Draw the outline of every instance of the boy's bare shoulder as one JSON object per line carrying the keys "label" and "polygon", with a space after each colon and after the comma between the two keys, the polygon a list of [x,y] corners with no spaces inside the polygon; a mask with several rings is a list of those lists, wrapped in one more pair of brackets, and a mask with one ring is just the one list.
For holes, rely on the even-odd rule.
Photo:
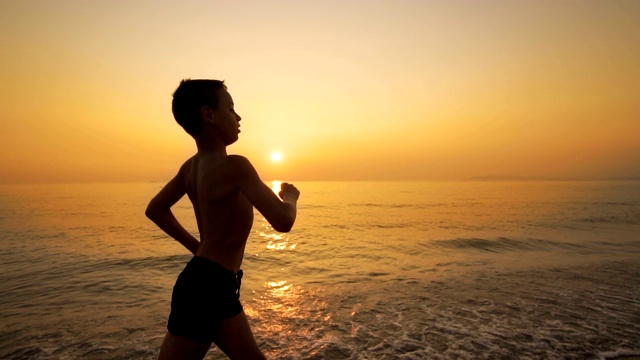
{"label": "boy's bare shoulder", "polygon": [[232,169],[240,171],[249,169],[253,169],[253,166],[249,160],[249,159],[241,155],[229,155],[228,154],[227,159],[228,167],[229,165]]}
{"label": "boy's bare shoulder", "polygon": [[[256,170],[248,159],[241,155],[229,155],[215,159],[203,157],[201,159],[197,154],[184,162],[180,169],[180,173],[184,176],[188,176],[192,174],[205,178],[209,181],[213,178],[216,179],[238,180],[250,176],[257,175]],[[194,167],[198,168],[194,174]]]}
{"label": "boy's bare shoulder", "polygon": [[249,160],[245,157],[241,155],[227,155],[227,162],[228,168],[237,180],[240,181],[259,177],[255,169]]}
{"label": "boy's bare shoulder", "polygon": [[195,155],[185,161],[180,167],[178,173],[178,175],[182,177],[183,179],[188,177],[191,174],[192,168],[194,161]]}
{"label": "boy's bare shoulder", "polygon": [[196,155],[194,155],[188,159],[182,164],[180,168],[180,172],[188,172],[190,171]]}
{"label": "boy's bare shoulder", "polygon": [[232,155],[227,155],[227,160],[230,164],[237,165],[242,165],[248,163],[250,164],[249,160],[245,156],[234,154],[230,154]]}

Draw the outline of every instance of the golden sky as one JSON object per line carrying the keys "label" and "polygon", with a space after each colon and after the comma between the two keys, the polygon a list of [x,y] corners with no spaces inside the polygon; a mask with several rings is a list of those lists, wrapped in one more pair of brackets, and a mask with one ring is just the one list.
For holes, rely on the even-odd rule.
{"label": "golden sky", "polygon": [[[573,178],[640,177],[640,1],[541,1],[389,1],[368,0],[314,1],[217,1],[79,0],[0,0],[0,183],[167,180],[196,149],[191,139],[174,121],[170,109],[171,95],[182,78],[224,78],[242,119],[242,137],[228,151],[248,156],[265,180],[455,180],[481,176],[507,176]],[[273,151],[282,151],[281,162],[271,161]]]}

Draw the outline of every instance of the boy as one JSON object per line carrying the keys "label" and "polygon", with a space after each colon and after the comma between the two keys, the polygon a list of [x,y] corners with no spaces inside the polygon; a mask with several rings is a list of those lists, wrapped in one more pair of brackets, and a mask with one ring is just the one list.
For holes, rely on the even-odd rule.
{"label": "boy", "polygon": [[[159,359],[202,359],[213,342],[232,359],[265,359],[256,343],[239,299],[242,272],[240,268],[247,239],[253,223],[253,207],[257,208],[277,232],[288,232],[295,222],[299,192],[293,185],[283,183],[278,198],[268,186],[261,181],[256,171],[245,157],[226,154],[226,147],[238,140],[240,116],[234,111],[233,101],[223,82],[216,80],[187,80],[182,81],[173,95],[172,109],[175,119],[195,140],[198,152],[183,164],[178,173],[149,203],[146,214],[157,226],[184,246],[195,255],[179,276],[173,290],[167,333],[160,350]],[[186,193],[193,206],[200,235],[200,242],[186,231],[172,214],[170,208]]]}

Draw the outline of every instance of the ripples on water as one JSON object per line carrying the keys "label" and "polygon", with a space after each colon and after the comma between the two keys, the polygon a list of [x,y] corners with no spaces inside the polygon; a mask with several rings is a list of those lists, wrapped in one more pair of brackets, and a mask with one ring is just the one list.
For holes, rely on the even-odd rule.
{"label": "ripples on water", "polygon": [[[334,183],[296,183],[302,192],[298,222],[291,234],[276,233],[257,215],[243,265],[245,272],[241,297],[261,347],[271,358],[296,359],[484,359],[593,359],[638,354],[640,339],[640,184],[636,182],[590,183]],[[74,185],[1,186],[0,190],[0,359],[116,358],[154,359],[164,335],[171,291],[175,278],[190,257],[142,216],[148,199],[159,189],[159,184],[96,184]],[[189,204],[182,200],[174,212],[196,234],[195,223]],[[224,358],[217,349],[211,349],[208,359]]]}

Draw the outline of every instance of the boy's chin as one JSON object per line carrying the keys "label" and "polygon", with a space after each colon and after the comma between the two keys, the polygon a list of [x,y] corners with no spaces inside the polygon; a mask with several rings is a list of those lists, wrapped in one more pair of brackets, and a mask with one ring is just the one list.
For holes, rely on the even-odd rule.
{"label": "boy's chin", "polygon": [[234,137],[230,139],[227,139],[227,141],[225,141],[226,146],[232,145],[234,143],[238,141],[239,137],[237,136]]}

